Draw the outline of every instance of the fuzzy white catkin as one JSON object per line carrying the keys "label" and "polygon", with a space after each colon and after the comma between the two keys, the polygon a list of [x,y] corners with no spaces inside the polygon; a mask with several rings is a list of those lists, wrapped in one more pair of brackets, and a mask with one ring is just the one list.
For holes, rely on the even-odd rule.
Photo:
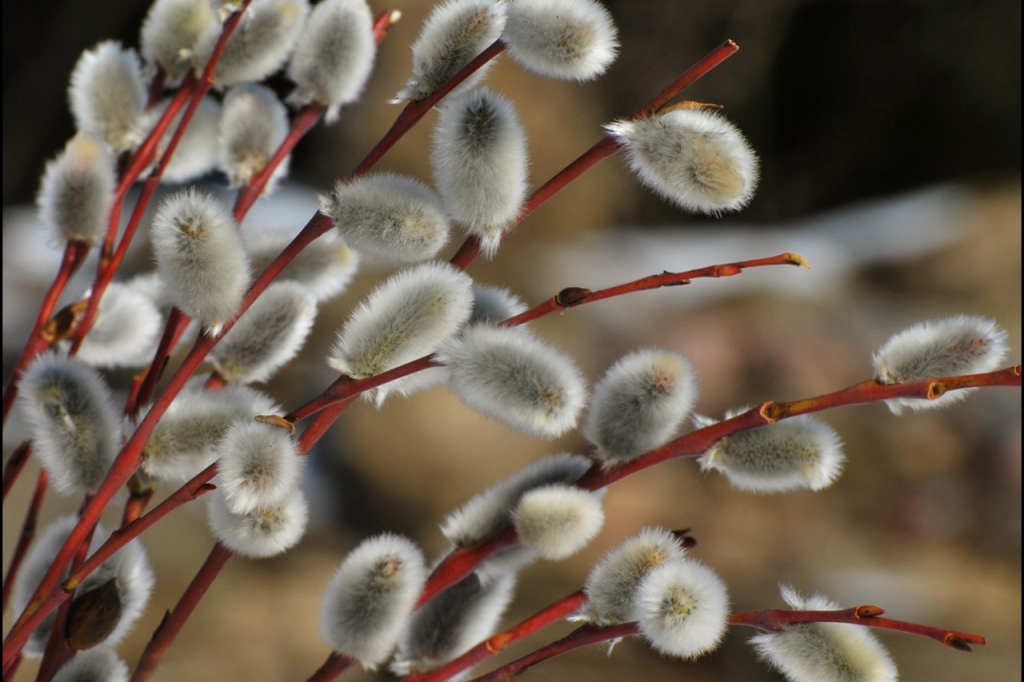
{"label": "fuzzy white catkin", "polygon": [[[799,415],[776,423],[741,431],[716,441],[698,461],[703,471],[716,470],[725,475],[732,485],[743,490],[766,493],[783,492],[804,488],[817,491],[831,485],[841,473],[845,458],[840,437],[827,423],[808,415]],[[701,417],[694,420],[702,427],[712,424],[713,420]],[[741,414],[745,409],[727,412],[726,419]]]}
{"label": "fuzzy white catkin", "polygon": [[[289,127],[287,111],[271,89],[258,85],[242,84],[230,89],[224,99],[219,124],[219,165],[228,177],[231,188],[241,186],[263,170],[287,135]],[[288,173],[289,155],[275,168],[263,193],[270,193],[277,182]]]}
{"label": "fuzzy white catkin", "polygon": [[480,239],[483,251],[489,258],[496,252],[503,230],[519,213],[527,195],[528,158],[525,132],[512,101],[484,87],[447,101],[440,111],[433,135],[431,160],[435,181],[450,215]]}
{"label": "fuzzy white catkin", "polygon": [[366,540],[348,555],[329,582],[321,607],[319,620],[321,636],[332,649],[358,659],[364,667],[373,669],[386,660],[395,646],[427,578],[427,573],[421,551],[415,544],[403,537],[392,534],[384,534]]}
{"label": "fuzzy white catkin", "polygon": [[93,324],[79,347],[76,357],[82,362],[90,366],[106,368],[121,367],[143,367],[151,361],[156,348],[163,325],[163,319],[154,301],[126,284],[112,282],[105,289]]}
{"label": "fuzzy white catkin", "polygon": [[[472,307],[472,282],[469,276],[447,264],[432,262],[398,272],[377,288],[351,315],[338,335],[338,339],[328,360],[328,364],[348,376],[358,379],[377,374],[429,354],[457,331],[469,317]],[[402,391],[400,380],[382,386],[364,395],[380,404],[391,390]]]}
{"label": "fuzzy white catkin", "polygon": [[568,485],[555,484],[533,489],[523,495],[512,514],[512,519],[521,542],[541,556],[550,560],[559,560],[569,557],[585,547],[601,529],[605,518],[599,494]]}
{"label": "fuzzy white catkin", "polygon": [[146,87],[143,80],[141,64],[134,50],[124,49],[116,41],[106,41],[83,53],[72,72],[69,90],[70,105],[78,130],[104,140],[117,152],[132,148],[140,142],[135,128],[137,120],[143,113],[146,101]]}
{"label": "fuzzy white catkin", "polygon": [[656,349],[645,349],[630,353],[616,362],[594,388],[586,420],[581,430],[585,438],[596,446],[597,455],[606,465],[632,459],[669,441],[694,405],[697,395],[697,384],[694,371],[689,361],[682,354]]}
{"label": "fuzzy white catkin", "polygon": [[295,490],[282,502],[264,507],[259,507],[246,514],[234,514],[229,510],[225,496],[217,490],[205,495],[208,499],[208,523],[215,538],[233,552],[251,558],[265,558],[281,554],[296,545],[304,534],[308,520],[308,506],[301,490]]}
{"label": "fuzzy white catkin", "polygon": [[301,105],[317,102],[327,107],[325,122],[329,124],[336,121],[341,107],[357,100],[363,90],[372,70],[376,51],[376,42],[373,29],[373,15],[365,0],[325,0],[313,8],[305,30],[292,56],[288,69],[288,77],[296,83],[296,89],[289,97],[289,102]]}
{"label": "fuzzy white catkin", "polygon": [[685,552],[674,535],[663,528],[645,528],[638,535],[627,540],[607,553],[603,559],[593,568],[587,579],[585,586],[588,602],[584,612],[585,616],[599,625],[609,625],[633,620],[634,597],[637,589],[648,572],[657,566],[682,560]]}
{"label": "fuzzy white catkin", "polygon": [[391,669],[395,674],[406,675],[412,672],[430,670],[460,655],[493,634],[505,609],[513,596],[516,576],[513,572],[490,575],[475,571],[461,581],[444,590],[415,612],[403,633]]}
{"label": "fuzzy white catkin", "polygon": [[[506,4],[489,0],[449,0],[433,8],[413,46],[413,66],[410,78],[391,103],[399,103],[411,100],[420,100],[433,92],[501,36],[505,26]],[[495,60],[491,60],[467,78],[453,93],[470,89],[479,83]]]}
{"label": "fuzzy white catkin", "polygon": [[322,196],[320,210],[329,216],[346,242],[359,252],[371,254],[392,262],[414,263],[433,258],[448,240],[449,222],[440,200],[430,189],[415,179],[390,173],[377,173],[362,177],[350,183],[339,182],[333,194]]}
{"label": "fuzzy white catkin", "polygon": [[519,431],[542,438],[555,438],[574,428],[586,399],[586,383],[572,359],[523,330],[479,325],[466,330],[462,336],[447,344],[437,356],[450,371],[448,386],[466,405]]}
{"label": "fuzzy white catkin", "polygon": [[231,318],[240,304],[250,281],[250,264],[233,219],[228,209],[212,196],[189,189],[173,194],[161,204],[154,218],[151,232],[153,249],[159,273],[166,284],[171,298],[183,312],[213,328]]}
{"label": "fuzzy white catkin", "polygon": [[127,664],[117,656],[113,649],[104,647],[97,647],[86,651],[78,652],[75,656],[62,665],[52,678],[52,682],[129,682],[129,670]]}
{"label": "fuzzy white catkin", "polygon": [[679,108],[633,121],[621,120],[608,125],[606,129],[625,145],[628,163],[644,184],[666,199],[688,211],[716,216],[725,211],[736,211],[745,206],[753,196],[758,177],[757,158],[738,129],[721,116],[701,109]]}
{"label": "fuzzy white catkin", "polygon": [[220,444],[217,481],[218,489],[222,491],[228,508],[234,514],[247,514],[259,507],[269,507],[282,502],[298,488],[301,480],[304,460],[301,456],[288,428],[253,420],[238,420],[231,425]]}
{"label": "fuzzy white catkin", "polygon": [[525,69],[543,77],[565,80],[584,81],[594,79],[605,72],[617,55],[617,30],[608,11],[594,0],[513,0],[509,5],[503,38],[507,43],[510,56]]}
{"label": "fuzzy white catkin", "polygon": [[[847,624],[827,623],[790,625],[780,632],[757,635],[749,640],[761,657],[792,682],[895,682],[898,677],[897,668],[888,653],[867,627]],[[805,599],[788,586],[782,586],[782,597],[793,610],[833,610],[839,608],[837,604],[819,594]]]}
{"label": "fuzzy white catkin", "polygon": [[[358,268],[359,261],[358,256],[336,233],[330,232],[316,239],[302,250],[279,274],[275,282],[293,281],[306,287],[318,302],[324,302],[342,293],[350,282]],[[252,228],[246,225],[242,237],[251,260],[253,273],[262,273],[295,237],[295,230],[279,228]]]}
{"label": "fuzzy white catkin", "polygon": [[192,53],[199,36],[209,24],[216,23],[208,0],[156,0],[152,5],[143,23],[140,38],[140,49],[147,63],[159,65],[163,69],[169,86],[177,86],[192,68]]}
{"label": "fuzzy white catkin", "polygon": [[[301,34],[309,8],[308,0],[253,0],[228,40],[214,70],[214,80],[218,86],[225,87],[247,82],[258,82],[276,71],[285,63]],[[193,57],[193,64],[200,73],[205,67],[221,35],[221,25],[217,22],[206,25],[197,40]]]}
{"label": "fuzzy white catkin", "polygon": [[46,351],[36,357],[26,368],[20,382],[19,400],[32,442],[32,451],[49,474],[49,482],[62,495],[95,490],[103,480],[119,449],[119,418],[110,390],[99,374],[79,361]]}
{"label": "fuzzy white catkin", "polygon": [[[153,430],[143,449],[142,471],[160,481],[185,482],[218,459],[220,443],[232,423],[237,420],[278,413],[281,409],[270,397],[244,385],[229,385],[218,391],[208,391],[194,383],[181,392],[173,401]],[[139,422],[146,415],[148,408],[139,415]]]}
{"label": "fuzzy white catkin", "polygon": [[[897,384],[926,379],[996,371],[1008,352],[1006,332],[989,319],[978,316],[959,315],[932,321],[919,323],[893,336],[875,354],[873,359],[876,381],[885,384]],[[948,392],[934,400],[911,398],[894,398],[886,401],[891,411],[899,415],[904,406],[916,410],[941,408],[962,400],[976,389],[963,389]]]}
{"label": "fuzzy white catkin", "polygon": [[687,659],[696,658],[716,648],[724,637],[730,612],[729,600],[725,584],[713,570],[694,560],[687,558],[664,563],[651,569],[643,579],[635,594],[633,618],[638,622],[641,633],[659,652]]}
{"label": "fuzzy white catkin", "polygon": [[114,162],[104,143],[80,132],[70,140],[60,155],[46,165],[37,199],[37,204],[41,221],[52,230],[57,241],[62,244],[69,241],[95,243],[105,231],[116,184]]}
{"label": "fuzzy white catkin", "polygon": [[308,336],[317,312],[316,301],[311,292],[300,284],[285,281],[272,283],[216,345],[209,355],[209,359],[220,376],[231,383],[244,383],[265,382],[299,353]]}
{"label": "fuzzy white catkin", "polygon": [[[214,170],[218,163],[220,106],[216,100],[208,96],[203,98],[190,121],[161,177],[161,183],[183,183],[199,177]],[[139,138],[145,138],[153,129],[170,103],[170,98],[163,100],[149,110],[139,121]],[[185,106],[174,117],[157,146],[156,159],[161,158],[184,114]]]}

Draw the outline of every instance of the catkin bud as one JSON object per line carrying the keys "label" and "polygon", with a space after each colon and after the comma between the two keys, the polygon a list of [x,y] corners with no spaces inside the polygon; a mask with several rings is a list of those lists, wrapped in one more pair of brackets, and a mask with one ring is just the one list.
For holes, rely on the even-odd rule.
{"label": "catkin bud", "polygon": [[110,283],[104,291],[92,326],[80,345],[76,357],[85,364],[96,367],[143,367],[152,360],[163,325],[163,319],[154,301],[144,294],[123,283]]}
{"label": "catkin bud", "polygon": [[[230,187],[237,187],[249,182],[251,178],[263,170],[287,135],[289,126],[287,111],[274,92],[262,86],[245,84],[232,87],[224,98],[219,126],[219,166],[229,178]],[[288,173],[288,156],[274,170],[263,193],[271,193],[274,185]]]}
{"label": "catkin bud", "polygon": [[293,54],[288,69],[288,77],[296,83],[296,88],[289,98],[289,102],[301,105],[317,102],[327,107],[325,121],[329,124],[336,121],[341,106],[354,102],[360,96],[372,70],[376,49],[371,11],[365,0],[325,0],[313,8],[306,29]]}
{"label": "catkin bud", "polygon": [[334,650],[358,659],[365,668],[373,669],[386,660],[395,646],[427,578],[427,574],[421,551],[414,543],[398,535],[384,534],[365,541],[349,554],[330,581],[320,609],[320,632],[325,642]]}
{"label": "catkin bud", "polygon": [[[512,520],[512,512],[528,492],[554,484],[568,485],[579,479],[590,467],[590,460],[580,455],[562,453],[543,458],[490,487],[447,516],[441,527],[442,533],[457,547],[471,546],[491,536]],[[501,572],[516,569],[533,558],[533,552],[521,546],[503,551],[488,560],[488,566]]]}
{"label": "catkin bud", "polygon": [[[959,315],[934,321],[919,323],[893,336],[875,353],[873,360],[876,381],[883,384],[899,384],[912,381],[957,375],[989,372],[997,369],[1007,353],[1006,332],[997,326],[994,321],[978,316]],[[900,414],[904,406],[915,410],[941,408],[963,399],[976,389],[964,389],[947,392],[935,400],[912,398],[896,398],[885,401],[894,414]]]}
{"label": "catkin bud", "polygon": [[599,625],[608,625],[634,620],[634,595],[645,576],[654,568],[660,565],[682,561],[685,551],[673,534],[661,528],[646,528],[638,536],[629,539],[609,552],[593,569],[587,579],[585,589],[588,599],[585,616]]}
{"label": "catkin bud", "polygon": [[554,484],[530,490],[523,495],[512,514],[512,519],[519,537],[523,544],[544,558],[551,560],[561,560],[579,552],[600,530],[605,519],[601,503],[601,495],[568,485]]}
{"label": "catkin bud", "polygon": [[[280,411],[279,406],[266,395],[243,385],[229,385],[218,391],[207,391],[195,383],[182,391],[173,401],[155,427],[144,447],[142,469],[147,475],[162,481],[185,482],[215,461],[219,455],[220,444],[232,423],[238,420],[250,420],[257,416],[274,414]],[[139,422],[146,415],[148,408],[139,415]]]}
{"label": "catkin bud", "polygon": [[468,329],[458,338],[447,344],[438,355],[441,362],[448,367],[450,374],[448,386],[465,404],[513,428],[538,437],[555,438],[574,428],[586,398],[586,387],[584,379],[570,358],[523,330],[480,325]]}
{"label": "catkin bud", "polygon": [[140,39],[140,49],[147,62],[158,65],[165,71],[167,84],[171,86],[177,86],[192,68],[192,54],[199,35],[215,21],[208,0],[155,0],[143,22]]}
{"label": "catkin bud", "polygon": [[[127,635],[144,610],[151,594],[155,580],[144,549],[140,541],[136,539],[128,543],[85,579],[75,592],[69,610],[65,636],[66,643],[73,650],[89,649],[97,645],[115,646]],[[102,544],[109,535],[105,530],[98,533]]]}
{"label": "catkin bud", "polygon": [[117,656],[113,649],[107,648],[97,648],[84,652],[80,652],[63,664],[52,678],[52,682],[129,682],[129,670],[127,664]]}
{"label": "catkin bud", "polygon": [[423,261],[434,257],[448,240],[449,228],[448,220],[440,201],[430,189],[414,179],[389,173],[378,173],[362,177],[350,183],[338,182],[334,194],[322,196],[320,210],[331,218],[342,237],[358,251],[375,255],[391,261],[411,263]]}
{"label": "catkin bud", "polygon": [[[214,70],[214,80],[218,86],[226,87],[247,82],[258,82],[279,69],[287,59],[302,31],[309,8],[308,0],[253,0],[228,40]],[[197,71],[202,71],[209,60],[222,32],[221,24],[215,22],[206,25],[197,40],[194,51],[193,63]]]}
{"label": "catkin bud", "polygon": [[[358,268],[358,257],[336,233],[326,233],[307,246],[280,272],[275,282],[293,281],[306,287],[318,302],[324,302],[343,292]],[[294,230],[271,228],[255,229],[247,225],[242,236],[251,260],[253,273],[262,273],[295,237]]]}
{"label": "catkin bud", "polygon": [[69,90],[70,105],[78,130],[104,140],[117,152],[132,148],[140,142],[135,129],[136,122],[143,113],[146,101],[146,87],[143,80],[140,61],[134,50],[124,49],[116,41],[106,41],[83,53],[72,72]]}
{"label": "catkin bud", "polygon": [[282,502],[296,490],[300,484],[304,459],[300,454],[288,428],[259,421],[238,420],[231,425],[220,444],[220,457],[218,465],[218,485],[232,514],[246,514],[260,507],[268,507]]}
{"label": "catkin bud", "polygon": [[310,331],[317,312],[315,297],[305,287],[294,282],[273,282],[211,351],[209,358],[220,376],[229,382],[236,383],[264,382],[298,354]]}
{"label": "catkin bud", "polygon": [[395,674],[406,675],[413,672],[430,670],[460,655],[493,633],[514,593],[515,573],[490,575],[474,572],[461,581],[441,592],[415,612],[402,634],[398,650],[390,667]]}
{"label": "catkin bud", "polygon": [[720,212],[739,210],[750,201],[756,187],[758,175],[757,158],[740,132],[722,116],[700,109],[679,108],[633,121],[622,120],[607,125],[606,129],[625,146],[628,163],[644,185],[685,210],[717,216]]}
{"label": "catkin bud", "polygon": [[[848,624],[826,623],[790,625],[780,632],[761,634],[749,640],[760,656],[792,682],[895,682],[898,677],[896,666],[880,642],[864,627]],[[793,610],[834,610],[839,606],[819,594],[805,599],[788,586],[782,586],[781,591],[783,598]]]}
{"label": "catkin bud", "polygon": [[308,506],[301,490],[295,490],[282,502],[264,507],[258,507],[245,514],[233,514],[228,507],[224,494],[219,489],[206,495],[208,499],[208,522],[213,534],[220,543],[237,554],[251,558],[265,558],[281,554],[296,545],[304,534],[308,519]]}
{"label": "catkin bud", "polygon": [[696,658],[716,648],[721,642],[726,631],[729,614],[729,600],[725,584],[713,570],[689,558],[663,563],[647,572],[637,590],[634,599],[634,618],[638,623],[641,633],[659,652],[688,659]]}
{"label": "catkin bud", "polygon": [[[698,461],[703,471],[716,470],[724,474],[735,487],[748,491],[770,493],[805,488],[817,491],[831,485],[840,475],[845,458],[840,438],[829,425],[808,415],[800,415],[780,422],[741,431],[716,441]],[[706,418],[697,418],[698,426],[706,426],[715,422]],[[728,419],[745,410],[727,413]]]}
{"label": "catkin bud", "polygon": [[507,43],[510,56],[524,68],[540,76],[554,79],[582,81],[591,80],[603,74],[617,55],[617,30],[608,11],[598,3],[591,0],[515,0],[509,4],[507,21],[503,38]]}
{"label": "catkin bud", "polygon": [[473,311],[468,324],[495,324],[516,316],[526,311],[527,307],[525,303],[507,289],[475,284],[473,288],[474,300]]}
{"label": "catkin bud", "polygon": [[152,243],[159,274],[167,285],[171,298],[182,311],[213,328],[231,317],[239,307],[250,280],[249,260],[238,234],[238,230],[228,209],[210,195],[189,189],[174,194],[162,203],[153,221],[152,230]]}
{"label": "catkin bud", "polygon": [[[72,605],[80,605],[70,611],[67,635],[73,645],[80,643],[115,645],[125,636],[144,608],[152,589],[154,578],[143,548],[137,540],[131,542],[112,556],[81,584],[74,594]],[[38,535],[26,556],[13,588],[12,600],[15,612],[22,612],[78,521],[76,515],[58,517]],[[23,650],[26,656],[37,657],[43,654],[57,614],[53,612],[43,620],[30,635]],[[89,550],[90,555],[110,536],[100,523],[94,531]],[[96,594],[103,594],[102,602],[95,599]]]}
{"label": "catkin bud", "polygon": [[116,181],[113,159],[102,142],[80,132],[69,141],[61,154],[47,164],[37,199],[41,221],[52,229],[58,242],[77,241],[93,243],[105,232]]}
{"label": "catkin bud", "polygon": [[33,445],[31,450],[49,474],[49,481],[60,494],[67,494],[95,490],[103,480],[119,449],[119,418],[109,389],[100,375],[77,360],[46,352],[36,357],[26,368],[20,383],[19,398]]}
{"label": "catkin bud", "polygon": [[433,137],[431,162],[436,182],[449,214],[480,239],[484,253],[489,257],[496,252],[504,228],[518,215],[527,194],[528,162],[526,136],[514,106],[508,99],[483,87],[448,102],[440,111]]}
{"label": "catkin bud", "polygon": [[[208,96],[202,99],[180,140],[172,156],[161,177],[161,183],[183,183],[199,177],[214,170],[218,164],[220,103]],[[170,103],[170,99],[164,99],[149,110],[139,123],[140,138],[146,137],[152,130]],[[156,159],[161,158],[180,122],[184,114],[185,107],[174,118],[157,145]]]}
{"label": "catkin bud", "polygon": [[596,446],[597,455],[606,465],[628,460],[668,442],[692,408],[697,396],[697,385],[692,365],[682,354],[648,348],[628,354],[611,367],[594,389],[591,404],[581,434]]}
{"label": "catkin bud", "polygon": [[[413,68],[409,80],[391,102],[395,104],[411,100],[420,100],[433,92],[501,36],[504,29],[506,9],[504,4],[490,0],[450,0],[433,8],[413,46]],[[478,83],[493,64],[492,59],[467,78],[453,93],[470,89]]]}
{"label": "catkin bud", "polygon": [[[397,273],[377,288],[352,314],[338,335],[338,340],[327,363],[346,375],[357,379],[381,373],[430,353],[455,333],[468,318],[472,307],[472,281],[468,276],[447,264],[427,263]],[[366,394],[381,404],[391,390],[403,390],[399,381],[382,386]]]}

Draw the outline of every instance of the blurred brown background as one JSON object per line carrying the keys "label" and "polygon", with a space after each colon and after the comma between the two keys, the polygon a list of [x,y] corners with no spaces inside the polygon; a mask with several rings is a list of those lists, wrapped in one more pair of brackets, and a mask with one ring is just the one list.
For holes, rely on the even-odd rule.
{"label": "blurred brown background", "polygon": [[[685,95],[722,104],[762,158],[761,188],[748,210],[718,221],[684,215],[641,189],[617,158],[601,164],[525,222],[494,259],[470,269],[481,282],[506,285],[533,304],[569,285],[595,288],[644,275],[793,250],[806,254],[815,270],[779,269],[591,306],[536,323],[536,331],[572,353],[593,383],[619,355],[642,344],[674,348],[692,358],[702,383],[698,411],[718,416],[728,408],[771,399],[793,399],[836,389],[868,377],[870,353],[892,333],[920,319],[963,312],[992,316],[1011,333],[1010,363],[1020,362],[1020,2],[692,1],[608,2],[620,28],[621,55],[606,77],[586,86],[542,81],[503,58],[488,82],[516,99],[530,136],[533,182],[541,183],[600,137],[599,124],[628,113],[726,37],[742,50]],[[991,645],[968,656],[910,636],[882,634],[906,681],[1011,680],[1021,678],[1020,543],[1020,391],[995,388],[945,411],[892,418],[882,405],[853,408],[825,415],[847,442],[848,469],[832,489],[764,497],[736,492],[717,476],[700,474],[693,462],[671,462],[616,484],[606,495],[607,526],[589,548],[568,562],[541,562],[523,573],[508,625],[577,588],[601,554],[647,524],[694,528],[698,557],[722,572],[738,609],[778,606],[777,583],[823,591],[844,604],[877,603],[893,616],[985,634]],[[304,543],[282,558],[258,562],[233,559],[172,648],[156,680],[302,680],[328,653],[315,631],[320,595],[334,567],[362,537],[385,530],[407,533],[432,556],[445,549],[437,522],[474,493],[548,452],[586,449],[577,434],[550,444],[512,432],[465,409],[441,388],[406,400],[392,399],[379,411],[361,402],[348,411],[314,453],[309,470],[314,519]],[[31,201],[43,165],[73,132],[63,89],[79,51],[112,36],[134,46],[146,2],[4,4],[4,169],[5,243],[7,209]],[[334,128],[315,130],[295,153],[292,176],[319,192],[353,166],[390,124],[398,110],[382,103],[402,85],[427,3],[394,2],[406,15],[381,46],[373,86]],[[778,680],[743,643],[749,632],[733,631],[720,651],[692,664],[661,658],[640,642],[624,642],[609,659],[602,649],[578,652],[528,671],[523,680]],[[145,535],[159,584],[147,614],[120,651],[132,663],[165,610],[172,606],[211,547],[201,508],[182,510]],[[368,267],[347,294],[323,310],[304,354],[266,389],[290,408],[314,396],[331,380],[322,361],[335,329],[385,270]],[[429,118],[381,164],[428,181]],[[7,504],[4,527],[5,566],[35,473],[27,469]],[[74,509],[74,501],[48,499],[43,519]],[[5,374],[26,331],[5,342]],[[128,268],[148,268],[144,252]],[[345,679],[374,678],[354,669]]]}

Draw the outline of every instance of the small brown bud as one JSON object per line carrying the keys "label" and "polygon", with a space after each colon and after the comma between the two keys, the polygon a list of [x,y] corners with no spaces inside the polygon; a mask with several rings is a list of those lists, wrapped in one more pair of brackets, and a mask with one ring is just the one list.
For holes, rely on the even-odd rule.
{"label": "small brown bud", "polygon": [[89,649],[101,643],[113,632],[121,618],[122,612],[121,600],[115,578],[111,579],[101,585],[84,593],[73,600],[69,611],[65,634],[65,642],[69,648],[76,651]]}

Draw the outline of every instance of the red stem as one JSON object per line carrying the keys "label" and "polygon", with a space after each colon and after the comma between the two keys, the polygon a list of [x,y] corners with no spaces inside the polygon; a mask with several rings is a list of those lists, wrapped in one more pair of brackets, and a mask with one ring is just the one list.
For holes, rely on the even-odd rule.
{"label": "red stem", "polygon": [[2,592],[2,609],[0,613],[5,613],[11,591],[16,580],[21,565],[35,535],[38,513],[46,490],[48,475],[46,470],[42,469],[39,474],[35,490],[29,504],[16,547],[13,553],[7,574],[3,579]]}
{"label": "red stem", "polygon": [[[426,584],[415,606],[419,608],[440,592],[467,576],[485,560],[502,550],[517,545],[519,540],[515,527],[508,523],[505,527],[490,537],[474,545],[453,550],[436,566]],[[451,580],[455,576],[460,576],[456,579]]]}
{"label": "red stem", "polygon": [[69,241],[66,246],[59,269],[43,300],[35,323],[21,354],[15,364],[4,390],[2,421],[5,424],[18,393],[18,385],[22,372],[32,359],[51,344],[40,334],[52,316],[59,299],[71,278],[84,261],[91,247],[88,243],[79,241]]}
{"label": "red stem", "polygon": [[432,671],[412,674],[404,678],[402,682],[442,682],[471,667],[493,656],[509,645],[579,611],[588,600],[584,590],[579,590],[558,601],[510,629],[492,636],[450,662]]}
{"label": "red stem", "polygon": [[134,414],[150,400],[169,357],[181,336],[190,322],[190,318],[176,306],[171,309],[165,325],[165,329],[154,354],[154,359],[150,364],[136,396],[129,409],[130,413]]}
{"label": "red stem", "polygon": [[600,627],[589,624],[583,625],[561,639],[554,642],[487,674],[474,678],[472,682],[490,682],[505,681],[522,671],[537,664],[573,650],[593,644],[638,634],[637,623],[624,623],[604,627]]}
{"label": "red stem", "polygon": [[31,454],[31,441],[24,441],[15,449],[4,466],[2,489],[2,498],[4,502],[8,494],[17,478]]}
{"label": "red stem", "polygon": [[357,660],[337,652],[332,652],[322,666],[309,678],[307,682],[330,682],[350,668]]}
{"label": "red stem", "polygon": [[217,542],[206,560],[174,608],[164,619],[158,627],[142,655],[131,679],[132,682],[145,682],[159,663],[163,655],[170,646],[185,623],[229,559],[233,556],[233,552]]}
{"label": "red stem", "polygon": [[801,610],[767,609],[758,611],[736,612],[730,615],[729,625],[748,626],[771,632],[779,632],[790,626],[806,623],[837,623],[864,626],[901,632],[930,638],[950,648],[962,651],[971,651],[970,644],[987,645],[986,639],[978,635],[879,617],[885,611],[877,606],[864,605],[842,610]]}

